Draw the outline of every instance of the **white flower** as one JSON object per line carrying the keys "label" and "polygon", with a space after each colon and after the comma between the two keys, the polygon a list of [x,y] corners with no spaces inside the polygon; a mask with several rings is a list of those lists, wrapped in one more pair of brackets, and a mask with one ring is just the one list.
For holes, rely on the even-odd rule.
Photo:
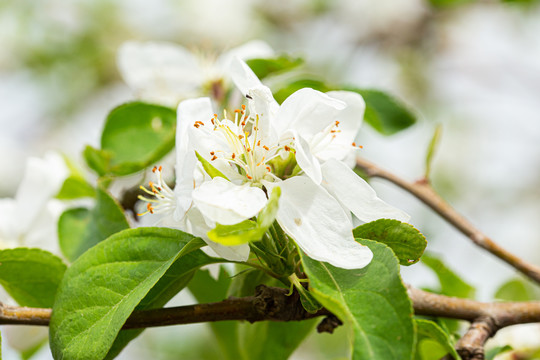
{"label": "white flower", "polygon": [[201,95],[209,95],[218,100],[222,99],[227,89],[227,83],[226,70],[235,56],[244,59],[271,57],[275,54],[267,43],[260,41],[252,41],[224,53],[218,57],[205,57],[199,54],[195,54],[177,44],[165,42],[140,42],[130,41],[123,44],[119,49],[117,61],[120,72],[125,81],[138,97],[145,100],[159,103],[170,106],[176,106],[180,100]]}
{"label": "white flower", "polygon": [[[267,196],[276,185],[282,189],[276,220],[283,229],[307,255],[314,259],[347,269],[365,267],[372,259],[372,251],[353,240],[351,214],[366,222],[381,218],[408,220],[408,216],[380,200],[370,186],[358,176],[343,161],[359,149],[352,141],[361,123],[365,106],[362,98],[357,94],[349,92],[333,92],[326,94],[310,89],[302,89],[293,94],[279,107],[268,88],[263,86],[246,64],[236,58],[232,63],[233,80],[248,99],[248,106],[234,111],[234,115],[220,117],[213,113],[210,98],[202,98],[183,101],[178,108],[176,186],[174,192],[167,190],[167,194],[155,210],[175,208],[175,217],[184,229],[204,238],[221,256],[231,260],[245,260],[250,252],[247,244],[234,247],[227,247],[211,242],[206,234],[218,224],[231,225],[256,216],[267,203]],[[212,164],[211,172],[220,173],[211,177],[204,163]]]}
{"label": "white flower", "polygon": [[52,199],[58,192],[68,174],[68,170],[62,157],[55,153],[47,153],[43,159],[31,157],[27,160],[25,174],[14,198],[8,198],[0,199],[0,248],[27,247],[37,247],[58,254],[58,244],[56,232],[56,221],[62,210],[62,206],[59,201]]}
{"label": "white flower", "polygon": [[[52,198],[57,194],[68,174],[68,170],[62,157],[55,153],[47,153],[43,159],[31,157],[27,160],[24,176],[14,198],[6,198],[0,199],[0,249],[23,247],[40,248],[59,255],[59,250],[57,234],[57,220],[63,209],[62,203]],[[33,348],[44,341],[48,334],[48,329],[34,326],[4,328],[3,332],[10,346],[20,351],[25,351]],[[2,289],[0,293],[0,301],[11,304],[16,302]]]}

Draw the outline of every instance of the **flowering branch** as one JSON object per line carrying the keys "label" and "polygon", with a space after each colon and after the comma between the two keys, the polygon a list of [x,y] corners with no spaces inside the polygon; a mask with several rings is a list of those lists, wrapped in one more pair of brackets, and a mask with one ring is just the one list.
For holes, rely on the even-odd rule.
{"label": "flowering branch", "polygon": [[506,250],[497,244],[473,225],[448,204],[433,188],[427,179],[422,179],[415,182],[409,182],[393,174],[364,159],[358,158],[356,162],[357,166],[364,170],[369,177],[376,177],[385,179],[395,184],[416,197],[431,208],[456,228],[473,241],[476,245],[481,247],[499,258],[515,268],[533,280],[540,284],[540,267],[534,265],[527,262]]}

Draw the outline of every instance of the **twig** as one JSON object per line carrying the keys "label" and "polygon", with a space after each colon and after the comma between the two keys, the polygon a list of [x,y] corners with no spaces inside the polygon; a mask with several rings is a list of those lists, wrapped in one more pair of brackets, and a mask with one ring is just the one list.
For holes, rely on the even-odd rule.
{"label": "twig", "polygon": [[415,182],[409,182],[393,174],[364,159],[358,158],[356,164],[370,177],[376,177],[385,179],[395,184],[416,197],[427,205],[474,242],[477,245],[483,248],[515,268],[536,282],[540,284],[540,267],[534,265],[529,263],[509,252],[494,242],[463,217],[437,194],[429,183],[425,179]]}
{"label": "twig", "polygon": [[458,354],[465,360],[484,360],[485,356],[484,346],[487,340],[497,332],[498,326],[493,318],[487,316],[485,317],[481,317],[474,321],[463,337],[457,342],[456,347]]}
{"label": "twig", "polygon": [[[472,325],[456,345],[456,349],[463,360],[484,360],[484,343],[501,328],[512,325],[535,322],[540,322],[540,301],[528,302],[503,302],[485,303],[472,300],[450,297],[430,293],[408,286],[408,293],[413,302],[415,314],[422,315],[453,318],[471,321]],[[450,359],[449,355],[444,359]]]}

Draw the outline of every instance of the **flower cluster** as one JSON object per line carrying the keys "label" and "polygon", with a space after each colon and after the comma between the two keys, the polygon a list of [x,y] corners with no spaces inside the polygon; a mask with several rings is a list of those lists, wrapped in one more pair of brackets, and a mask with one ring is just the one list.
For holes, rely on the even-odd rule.
{"label": "flower cluster", "polygon": [[[245,261],[250,253],[249,245],[225,246],[209,239],[208,233],[218,225],[234,225],[256,217],[267,206],[270,193],[279,186],[281,194],[275,220],[300,249],[312,258],[346,269],[361,268],[371,262],[372,252],[354,240],[352,233],[352,215],[366,223],[383,217],[407,221],[408,215],[382,201],[365,181],[355,174],[349,165],[359,148],[354,142],[364,114],[365,104],[361,96],[353,92],[339,91],[324,93],[307,88],[295,92],[280,105],[275,101],[269,88],[264,86],[243,60],[236,58],[231,61],[229,69],[232,79],[247,101],[247,106],[243,105],[220,116],[215,111],[210,97],[185,100],[179,104],[176,143],[176,184],[173,192],[159,179],[159,185],[150,184],[150,193],[156,195],[156,199],[146,199],[157,205],[148,205],[148,211],[165,211],[172,215],[178,227],[203,238],[220,255],[229,260]],[[161,169],[156,169],[159,178]]]}

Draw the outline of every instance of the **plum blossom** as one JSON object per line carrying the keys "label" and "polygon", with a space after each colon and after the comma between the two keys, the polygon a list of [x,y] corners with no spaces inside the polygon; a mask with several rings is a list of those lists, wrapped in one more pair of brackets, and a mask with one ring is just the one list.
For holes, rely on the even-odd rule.
{"label": "plum blossom", "polygon": [[[218,224],[232,225],[254,217],[263,209],[273,188],[280,187],[281,193],[276,219],[281,227],[309,257],[346,269],[363,268],[373,259],[371,251],[354,240],[352,233],[352,214],[365,223],[382,217],[408,221],[408,215],[380,200],[370,186],[353,172],[344,161],[354,155],[360,149],[353,141],[360,126],[365,107],[362,97],[355,93],[343,91],[323,93],[307,88],[295,92],[280,105],[274,99],[269,89],[263,85],[243,61],[236,59],[231,64],[233,79],[247,99],[247,104],[220,117],[214,112],[209,97],[182,101],[178,106],[176,184],[174,191],[160,181],[158,185],[151,184],[152,191],[158,198],[157,204],[149,203],[148,210],[152,212],[173,211],[179,227],[203,238],[220,255],[230,260],[246,260],[249,253],[249,245],[225,246],[212,242],[206,234]],[[207,163],[211,165],[215,175],[210,176]]]}
{"label": "plum blossom", "polygon": [[221,101],[225,95],[230,81],[226,71],[234,57],[245,59],[272,57],[274,53],[270,46],[262,41],[254,40],[232,49],[218,56],[211,56],[195,53],[177,44],[166,42],[142,42],[130,41],[123,44],[118,51],[117,61],[119,70],[124,80],[138,98],[170,106],[176,106],[180,100],[203,95],[208,95],[217,100]]}

